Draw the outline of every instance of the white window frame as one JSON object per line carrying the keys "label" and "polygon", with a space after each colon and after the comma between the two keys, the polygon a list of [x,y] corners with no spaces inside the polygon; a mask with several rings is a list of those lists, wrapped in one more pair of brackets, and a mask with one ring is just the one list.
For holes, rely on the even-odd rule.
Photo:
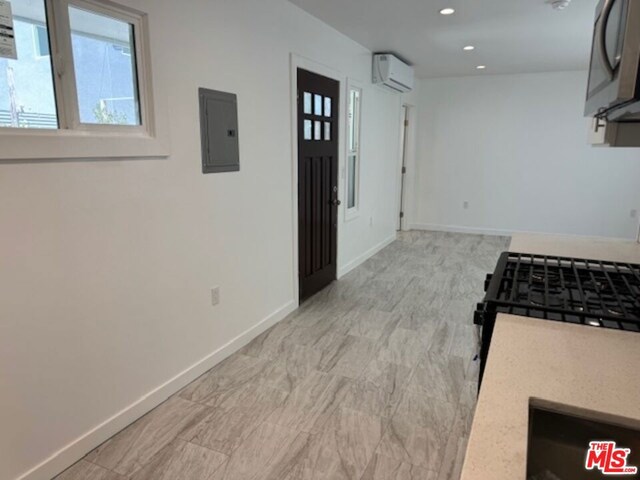
{"label": "white window frame", "polygon": [[[33,129],[0,127],[0,142],[4,146],[0,151],[0,160],[68,158],[164,157],[169,155],[167,127],[164,121],[158,126],[151,77],[148,17],[145,13],[105,0],[44,0],[47,15],[54,88],[59,129]],[[87,124],[80,121],[80,117],[74,68],[69,11],[70,6],[126,22],[133,26],[140,125]]]}
{"label": "white window frame", "polygon": [[[358,217],[360,212],[360,185],[361,157],[362,107],[364,95],[362,85],[348,78],[347,84],[346,107],[346,132],[345,137],[346,141],[345,170],[345,220],[349,221]],[[359,99],[355,109],[355,117],[354,121],[355,127],[355,149],[352,149],[350,143],[350,123],[349,115],[351,98],[351,94],[354,90],[359,92]],[[350,183],[349,168],[349,158],[355,155],[355,166],[354,170],[355,178],[354,186],[355,190],[354,195],[354,206],[349,207],[349,187]]]}

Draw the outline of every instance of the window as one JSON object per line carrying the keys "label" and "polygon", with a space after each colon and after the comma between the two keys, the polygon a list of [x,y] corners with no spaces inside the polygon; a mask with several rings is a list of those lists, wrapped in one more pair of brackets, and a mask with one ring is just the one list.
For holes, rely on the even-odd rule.
{"label": "window", "polygon": [[347,170],[346,174],[347,196],[347,215],[357,212],[358,207],[359,187],[360,153],[360,131],[361,105],[362,89],[350,85],[348,94],[347,139]]}
{"label": "window", "polygon": [[17,59],[0,58],[0,127],[42,129],[58,129],[58,121],[50,56],[45,60],[40,60],[44,53],[49,51],[49,42],[44,1],[13,0],[11,4],[14,17],[14,27],[17,55]]}
{"label": "window", "polygon": [[[80,124],[141,125],[135,56],[132,52],[134,41],[134,25],[128,21],[99,14],[71,5],[69,9],[69,15],[79,117]],[[123,50],[128,50],[131,55],[123,55]]]}
{"label": "window", "polygon": [[[36,136],[39,129],[57,130],[70,139],[76,131],[80,143],[87,144],[87,138],[114,134],[132,139],[130,145],[137,144],[136,150],[143,150],[141,139],[155,140],[156,134],[149,64],[146,15],[106,1],[90,0],[12,0],[12,5],[17,54],[17,59],[0,58],[0,134],[3,138],[13,135],[17,143],[28,136],[30,129]],[[132,151],[130,155],[105,152],[89,156],[136,156],[138,152]],[[33,158],[47,158],[36,154]]]}

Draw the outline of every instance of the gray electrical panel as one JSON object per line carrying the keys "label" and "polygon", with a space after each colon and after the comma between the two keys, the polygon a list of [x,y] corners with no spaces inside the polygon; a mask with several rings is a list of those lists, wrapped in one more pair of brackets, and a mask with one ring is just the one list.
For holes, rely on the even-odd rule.
{"label": "gray electrical panel", "polygon": [[202,164],[203,174],[240,171],[239,158],[237,96],[234,94],[199,88],[199,95],[202,154]]}

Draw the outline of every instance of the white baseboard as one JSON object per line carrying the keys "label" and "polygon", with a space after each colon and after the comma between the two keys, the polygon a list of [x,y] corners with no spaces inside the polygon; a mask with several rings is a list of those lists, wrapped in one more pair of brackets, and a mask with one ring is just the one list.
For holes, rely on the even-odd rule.
{"label": "white baseboard", "polygon": [[412,230],[418,230],[435,231],[459,233],[463,233],[485,235],[506,236],[510,236],[515,232],[507,230],[486,228],[482,228],[450,225],[432,224],[412,224],[408,227]]}
{"label": "white baseboard", "polygon": [[409,229],[416,230],[435,231],[459,233],[500,236],[511,236],[520,234],[529,235],[551,235],[560,237],[588,239],[595,240],[618,241],[623,242],[633,240],[629,238],[611,237],[588,235],[571,234],[563,233],[541,232],[518,230],[509,230],[486,228],[482,228],[461,226],[434,224],[411,224]]}
{"label": "white baseboard", "polygon": [[255,337],[283,319],[297,308],[297,303],[292,300],[249,329],[239,335],[218,349],[148,393],[144,396],[67,445],[35,467],[20,476],[15,480],[49,480],[79,460],[96,447],[157,406],[185,386],[248,343]]}
{"label": "white baseboard", "polygon": [[342,267],[338,268],[337,276],[339,280],[341,278],[373,256],[387,246],[397,239],[397,235],[395,232],[393,235],[356,258]]}

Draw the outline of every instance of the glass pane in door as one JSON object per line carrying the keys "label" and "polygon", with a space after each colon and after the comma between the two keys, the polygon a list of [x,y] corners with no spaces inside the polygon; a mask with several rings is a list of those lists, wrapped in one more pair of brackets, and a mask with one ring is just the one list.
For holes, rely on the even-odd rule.
{"label": "glass pane in door", "polygon": [[329,97],[324,97],[324,116],[327,117],[331,117],[332,115],[332,99]]}
{"label": "glass pane in door", "polygon": [[310,120],[304,120],[304,140],[312,140],[312,121]]}
{"label": "glass pane in door", "polygon": [[303,97],[303,110],[305,114],[312,114],[312,94],[308,92],[304,92]]}
{"label": "glass pane in door", "polygon": [[323,104],[323,98],[321,95],[315,94],[314,97],[314,115],[318,116],[322,116]]}

